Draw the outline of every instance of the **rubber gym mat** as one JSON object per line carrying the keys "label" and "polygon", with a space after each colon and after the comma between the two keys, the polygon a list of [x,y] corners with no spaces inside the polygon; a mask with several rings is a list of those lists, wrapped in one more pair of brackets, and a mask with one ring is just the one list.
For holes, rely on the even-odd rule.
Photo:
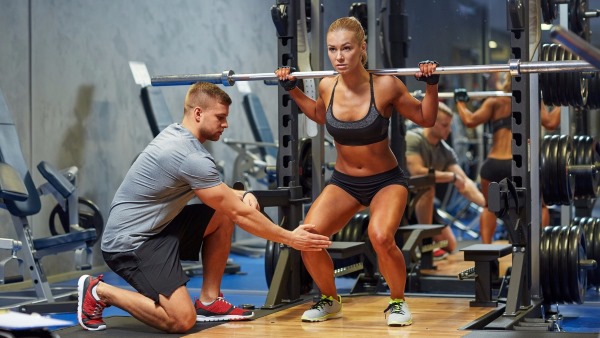
{"label": "rubber gym mat", "polygon": [[550,332],[546,331],[542,332],[534,331],[507,331],[485,330],[477,330],[472,332],[462,337],[473,338],[535,338],[558,337],[580,338],[597,337],[599,336],[598,333],[588,333],[566,332]]}
{"label": "rubber gym mat", "polygon": [[[132,317],[128,316],[115,316],[103,318],[107,325],[107,329],[103,331],[89,331],[85,330],[78,325],[54,331],[62,338],[89,338],[92,333],[94,337],[140,338],[151,337],[155,338],[162,337],[183,337],[213,327],[226,323],[230,323],[230,321],[214,322],[206,322],[198,323],[190,330],[184,334],[171,334],[152,328]],[[268,310],[258,309],[254,310],[255,316],[252,318],[257,319],[303,303],[312,299],[312,297],[307,297],[300,301],[284,305],[272,310]]]}

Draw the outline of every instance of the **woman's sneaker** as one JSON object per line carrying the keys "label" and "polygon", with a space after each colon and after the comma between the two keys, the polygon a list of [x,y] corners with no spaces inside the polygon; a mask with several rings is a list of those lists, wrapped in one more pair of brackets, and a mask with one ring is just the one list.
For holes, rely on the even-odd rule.
{"label": "woman's sneaker", "polygon": [[338,299],[334,301],[333,297],[329,296],[322,295],[321,299],[310,308],[309,310],[305,311],[301,319],[305,322],[321,322],[330,319],[338,318],[342,317],[342,305],[341,296],[338,295]]}
{"label": "woman's sneaker", "polygon": [[218,297],[213,303],[207,306],[202,303],[198,298],[195,302],[195,307],[197,315],[197,322],[224,321],[247,320],[253,317],[254,313],[251,311],[243,310],[232,305],[221,297]]}
{"label": "woman's sneaker", "polygon": [[388,326],[407,326],[412,324],[412,316],[407,304],[404,300],[399,299],[390,300],[388,307],[384,310],[384,314],[388,311],[390,311],[387,321]]}
{"label": "woman's sneaker", "polygon": [[82,275],[78,281],[78,306],[77,310],[78,314],[78,321],[81,326],[87,330],[95,331],[106,330],[106,325],[102,317],[102,312],[107,305],[94,297],[92,290],[102,279],[102,274],[95,278],[89,275]]}

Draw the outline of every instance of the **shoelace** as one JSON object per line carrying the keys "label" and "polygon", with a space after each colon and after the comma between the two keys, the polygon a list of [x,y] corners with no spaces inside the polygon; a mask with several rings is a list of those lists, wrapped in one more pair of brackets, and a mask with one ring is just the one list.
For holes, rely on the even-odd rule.
{"label": "shoelace", "polygon": [[233,306],[233,305],[222,297],[219,297],[215,300],[217,301],[219,300],[231,306]]}
{"label": "shoelace", "polygon": [[92,316],[90,316],[90,319],[100,319],[102,318],[102,314],[104,307],[99,303],[97,303],[92,314]]}
{"label": "shoelace", "polygon": [[383,311],[384,313],[384,318],[385,318],[388,311],[391,310],[390,313],[391,314],[395,313],[400,314],[405,314],[403,309],[402,306],[403,302],[392,302],[394,303],[390,303],[387,308]]}
{"label": "shoelace", "polygon": [[318,302],[311,307],[313,309],[321,310],[325,305],[326,302],[328,304],[326,305],[332,306],[333,304],[333,300],[331,300],[325,297],[322,297]]}

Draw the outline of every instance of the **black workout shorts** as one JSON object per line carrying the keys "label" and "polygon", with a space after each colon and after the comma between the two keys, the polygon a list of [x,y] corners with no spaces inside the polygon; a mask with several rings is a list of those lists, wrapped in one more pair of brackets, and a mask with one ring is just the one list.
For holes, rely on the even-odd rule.
{"label": "black workout shorts", "polygon": [[511,177],[512,163],[512,159],[501,159],[487,158],[483,163],[480,172],[480,177],[490,182],[500,182],[503,178]]}
{"label": "black workout shorts", "polygon": [[182,269],[181,260],[198,260],[204,234],[209,223],[214,213],[213,209],[203,204],[187,205],[167,226],[164,230],[150,238],[134,251],[114,253],[103,252],[103,257],[109,267],[126,281],[140,293],[152,299],[157,303],[159,302],[159,294],[169,297],[178,287],[188,284],[189,278]]}
{"label": "black workout shorts", "polygon": [[336,170],[334,170],[330,179],[329,184],[333,184],[341,188],[357,200],[362,206],[369,206],[376,193],[386,186],[396,184],[401,185],[407,188],[407,179],[404,173],[398,166],[388,171],[370,176],[358,177],[346,175]]}

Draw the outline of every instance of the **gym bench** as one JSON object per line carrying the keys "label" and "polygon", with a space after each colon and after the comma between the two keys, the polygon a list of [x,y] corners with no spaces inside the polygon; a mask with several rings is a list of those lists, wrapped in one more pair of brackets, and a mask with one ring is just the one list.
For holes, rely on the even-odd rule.
{"label": "gym bench", "polygon": [[499,265],[498,258],[503,257],[512,252],[512,245],[508,244],[475,244],[464,248],[460,250],[464,252],[464,261],[475,261],[474,268],[467,269],[459,274],[459,279],[466,279],[474,275],[475,281],[475,300],[470,302],[470,307],[496,307],[498,302],[492,300],[492,278],[499,275]]}
{"label": "gym bench", "polygon": [[[37,167],[47,182],[36,188],[23,156],[16,128],[3,96],[0,91],[0,208],[7,210],[10,214],[17,238],[7,249],[11,250],[11,256],[2,261],[2,273],[7,264],[16,261],[20,270],[23,263],[30,274],[37,298],[29,301],[45,302],[55,304],[55,299],[40,261],[42,257],[67,251],[75,250],[75,258],[78,270],[91,269],[92,253],[92,247],[97,238],[97,230],[93,228],[83,229],[78,223],[77,193],[75,185],[76,167],[72,167],[64,171],[58,171],[47,163],[42,161]],[[43,238],[33,239],[33,231],[27,218],[36,214],[41,210],[41,195],[52,194],[69,212],[69,232]],[[3,283],[22,280],[22,273],[20,278],[2,276]],[[17,256],[17,251],[22,254],[23,260]]]}

